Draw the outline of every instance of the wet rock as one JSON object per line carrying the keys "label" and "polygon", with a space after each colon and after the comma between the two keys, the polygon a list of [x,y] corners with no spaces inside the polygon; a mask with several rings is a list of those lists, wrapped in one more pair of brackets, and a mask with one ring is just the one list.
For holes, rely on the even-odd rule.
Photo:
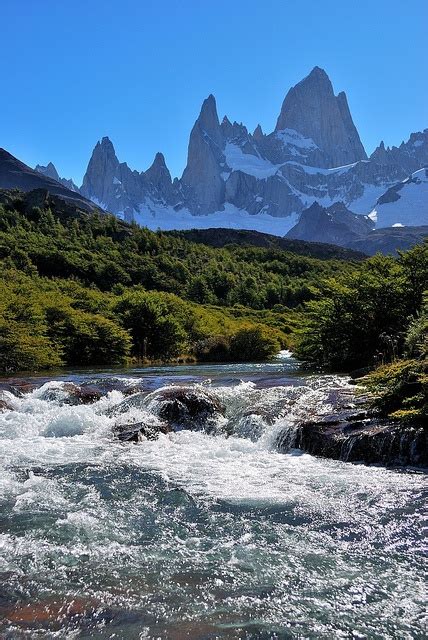
{"label": "wet rock", "polygon": [[190,387],[170,387],[154,393],[151,399],[159,405],[158,412],[159,417],[170,425],[173,430],[188,429],[199,429],[203,428],[209,431],[214,427],[214,421],[216,417],[224,415],[225,408],[217,397],[207,391]]}
{"label": "wet rock", "polygon": [[282,433],[278,440],[278,449],[285,452],[293,446],[313,455],[349,462],[362,462],[366,464],[379,464],[387,466],[403,466],[428,467],[428,429],[422,426],[416,427],[406,426],[390,419],[380,419],[364,406],[368,397],[355,397],[348,391],[334,390],[335,402],[329,415],[315,416],[294,426],[292,439],[289,431]]}
{"label": "wet rock", "polygon": [[0,391],[7,391],[14,395],[14,396],[19,397],[31,392],[38,387],[37,385],[28,381],[19,379],[11,379],[4,380],[0,384]]}
{"label": "wet rock", "polygon": [[72,384],[67,384],[66,390],[70,393],[68,401],[69,404],[90,404],[99,400],[103,395],[100,389],[94,386],[90,385],[79,386]]}
{"label": "wet rock", "polygon": [[15,396],[9,391],[5,390],[0,390],[0,413],[4,411],[10,410],[14,410],[13,401]]}
{"label": "wet rock", "polygon": [[402,425],[368,419],[359,421],[319,422],[310,422],[304,423],[298,427],[295,439],[295,446],[314,455],[351,462],[363,462],[367,464],[381,464],[387,466],[409,466],[428,467],[428,431],[422,427],[418,428],[404,427]]}
{"label": "wet rock", "polygon": [[165,423],[154,423],[150,424],[143,422],[137,422],[133,423],[120,425],[120,424],[114,426],[113,431],[116,438],[123,442],[131,442],[138,443],[147,440],[153,440],[157,439],[160,433],[166,434],[170,432],[171,428]]}
{"label": "wet rock", "polygon": [[185,429],[195,430],[202,429],[208,432],[214,431],[217,418],[225,414],[225,408],[214,394],[198,388],[177,386],[164,388],[149,394],[141,392],[130,396],[108,411],[108,416],[119,416],[128,412],[135,413],[135,409],[139,410],[139,415],[143,414],[145,419],[132,421],[125,424],[117,423],[113,428],[114,436],[123,442],[140,442],[146,439],[154,441],[161,433],[165,434],[174,431]]}
{"label": "wet rock", "polygon": [[138,392],[131,395],[114,406],[107,411],[107,415],[110,416],[116,415],[128,412],[129,410],[134,408],[141,409],[144,407],[145,400],[147,396],[147,393],[142,392]]}
{"label": "wet rock", "polygon": [[49,388],[49,387],[43,392],[42,399],[49,401],[58,401],[67,404],[73,405],[90,404],[99,400],[103,395],[101,391],[92,385],[79,386],[71,382],[67,382],[61,385]]}
{"label": "wet rock", "polygon": [[3,609],[0,613],[2,618],[15,625],[28,630],[33,628],[42,626],[45,629],[58,630],[64,627],[65,624],[78,621],[84,618],[95,622],[99,620],[108,619],[100,608],[100,603],[93,598],[76,597],[63,599],[53,597],[39,602],[25,603],[19,603],[12,607]]}

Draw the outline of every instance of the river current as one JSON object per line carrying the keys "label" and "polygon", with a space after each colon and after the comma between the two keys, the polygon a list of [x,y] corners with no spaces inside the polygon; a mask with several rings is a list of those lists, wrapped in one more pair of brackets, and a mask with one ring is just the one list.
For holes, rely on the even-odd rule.
{"label": "river current", "polygon": [[[330,385],[347,385],[346,378],[304,374],[286,352],[276,361],[268,364],[159,367],[117,372],[72,372],[37,380],[37,389],[9,400],[13,408],[0,414],[0,637],[8,640],[25,638],[206,639],[292,639],[296,638],[403,639],[426,638],[424,574],[424,473],[399,471],[316,458],[293,449],[284,455],[274,447],[279,434],[291,430],[294,420],[327,409],[325,397]],[[148,394],[170,384],[208,387],[227,408],[214,433],[183,430],[136,444],[118,442],[111,429],[118,418],[111,409],[124,399],[123,388],[137,384]],[[112,390],[93,404],[74,406],[64,402],[63,381],[79,383],[119,380],[122,391]],[[151,410],[149,399],[145,407],[133,406],[119,420],[147,418]]]}

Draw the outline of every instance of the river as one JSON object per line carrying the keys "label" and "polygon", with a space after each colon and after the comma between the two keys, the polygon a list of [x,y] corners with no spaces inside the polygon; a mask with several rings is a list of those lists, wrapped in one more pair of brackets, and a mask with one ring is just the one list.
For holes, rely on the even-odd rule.
{"label": "river", "polygon": [[[25,638],[206,639],[300,639],[304,638],[387,639],[425,638],[423,553],[424,473],[397,471],[316,458],[293,449],[286,455],[275,450],[276,439],[296,419],[324,406],[327,389],[333,384],[347,385],[346,378],[305,374],[286,352],[278,360],[265,364],[176,366],[117,371],[69,372],[47,378],[32,378],[38,388],[11,401],[13,409],[0,413],[0,618],[0,636],[8,640]],[[137,384],[148,394],[167,385],[183,384],[212,390],[226,407],[226,413],[214,433],[184,430],[137,444],[119,442],[111,433],[117,418],[112,408],[124,399],[123,388]],[[121,384],[92,405],[69,406],[61,392],[64,380],[80,383],[105,379]],[[143,407],[130,407],[128,414],[150,413],[150,403]]]}

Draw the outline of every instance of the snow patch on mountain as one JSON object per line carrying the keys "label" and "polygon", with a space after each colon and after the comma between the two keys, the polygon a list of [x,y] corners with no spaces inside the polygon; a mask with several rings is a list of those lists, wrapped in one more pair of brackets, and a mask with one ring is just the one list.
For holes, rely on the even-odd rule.
{"label": "snow patch on mountain", "polygon": [[265,179],[276,174],[281,165],[276,165],[267,160],[255,155],[244,153],[238,145],[228,142],[226,144],[224,152],[227,164],[232,170],[239,171],[255,177],[259,179]]}
{"label": "snow patch on mountain", "polygon": [[280,140],[283,144],[283,146],[292,146],[296,147],[300,149],[313,150],[319,148],[311,138],[307,138],[294,129],[287,128],[276,132],[276,138]]}
{"label": "snow patch on mountain", "polygon": [[[148,199],[139,206],[139,211],[133,210],[132,215],[133,220],[138,224],[153,230],[178,230],[218,228],[228,228],[254,230],[281,236],[285,235],[296,223],[299,217],[297,213],[284,217],[275,217],[263,212],[253,216],[245,210],[239,208],[229,203],[225,203],[224,210],[205,215],[194,216],[185,208],[178,210],[170,206],[163,206]],[[121,212],[120,217],[129,219],[129,213]]]}

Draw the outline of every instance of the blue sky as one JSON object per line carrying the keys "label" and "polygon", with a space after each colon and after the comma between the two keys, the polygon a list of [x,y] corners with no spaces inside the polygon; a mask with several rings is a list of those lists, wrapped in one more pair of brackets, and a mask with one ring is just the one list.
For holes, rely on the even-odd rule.
{"label": "blue sky", "polygon": [[63,177],[72,177],[79,185],[95,142],[106,134],[113,140],[119,160],[140,171],[148,167],[157,151],[162,151],[173,176],[180,175],[185,164],[189,132],[208,93],[215,94],[219,115],[245,123],[251,131],[260,122],[265,132],[272,131],[286,91],[317,65],[326,69],[336,91],[345,90],[364,145],[370,153],[382,138],[389,145],[401,143],[412,132],[428,127],[428,77],[426,72],[428,0],[414,0],[408,3],[397,0],[304,0],[115,0],[1,0],[2,48],[0,118],[0,144],[31,166],[52,160]]}

